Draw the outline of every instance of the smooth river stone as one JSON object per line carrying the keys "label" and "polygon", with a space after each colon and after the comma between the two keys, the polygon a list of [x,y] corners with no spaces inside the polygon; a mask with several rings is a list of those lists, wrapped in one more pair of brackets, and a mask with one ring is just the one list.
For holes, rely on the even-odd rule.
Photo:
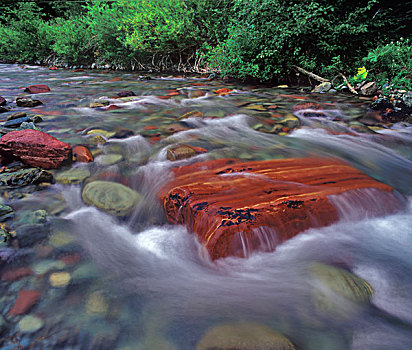
{"label": "smooth river stone", "polygon": [[253,350],[257,349],[262,350],[295,350],[294,346],[287,338],[264,325],[250,322],[243,323],[231,323],[219,325],[210,329],[196,345],[196,350],[206,350],[210,349],[219,350],[230,350],[234,349],[239,350]]}
{"label": "smooth river stone", "polygon": [[334,292],[356,303],[368,303],[373,295],[373,290],[368,282],[346,270],[336,267],[320,263],[313,263],[310,267],[310,271],[313,277],[320,281]]}
{"label": "smooth river stone", "polygon": [[82,198],[85,204],[94,206],[116,216],[124,216],[130,213],[134,208],[140,199],[140,195],[133,190],[121,184],[107,181],[95,181],[87,184],[82,191]]}
{"label": "smooth river stone", "polygon": [[[375,180],[356,169],[339,160],[316,158],[301,158],[246,162],[242,162],[232,159],[224,159],[202,162],[174,169],[175,180],[166,185],[158,194],[162,202],[169,221],[176,224],[186,224],[188,231],[194,233],[206,252],[208,252],[212,260],[229,256],[247,257],[253,251],[273,251],[277,245],[310,228],[327,226],[339,220],[338,209],[328,200],[328,196],[341,194],[347,191],[370,188],[374,188],[383,192],[382,212],[370,214],[379,214],[392,212],[401,206],[391,187]],[[363,201],[358,209],[373,210]],[[391,204],[386,203],[389,197]],[[374,200],[379,202],[379,196]]]}
{"label": "smooth river stone", "polygon": [[77,184],[81,183],[85,179],[90,176],[90,172],[88,169],[84,168],[72,168],[72,169],[59,173],[55,176],[56,183],[57,182],[63,184]]}
{"label": "smooth river stone", "polygon": [[21,333],[33,333],[39,330],[44,327],[44,322],[43,320],[39,318],[34,316],[29,315],[24,317],[23,317],[18,324],[18,328]]}
{"label": "smooth river stone", "polygon": [[123,159],[123,156],[119,154],[106,154],[100,156],[96,159],[96,163],[107,166],[115,164],[119,162]]}

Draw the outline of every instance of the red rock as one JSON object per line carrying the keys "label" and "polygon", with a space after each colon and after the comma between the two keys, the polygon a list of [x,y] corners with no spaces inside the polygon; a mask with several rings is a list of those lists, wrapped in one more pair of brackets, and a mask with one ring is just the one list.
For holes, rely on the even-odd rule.
{"label": "red rock", "polygon": [[102,109],[110,111],[112,110],[116,110],[121,109],[121,107],[116,105],[110,104],[112,105],[106,106],[108,107],[103,107]]}
{"label": "red rock", "polygon": [[149,125],[147,126],[146,126],[142,129],[147,130],[157,130],[158,128],[157,126]]}
{"label": "red rock", "polygon": [[208,152],[207,149],[201,147],[195,146],[191,146],[191,147],[197,154],[206,153]]}
{"label": "red rock", "polygon": [[223,88],[213,91],[220,96],[229,95],[229,93],[233,91],[233,90],[226,88]]}
{"label": "red rock", "polygon": [[293,111],[297,111],[307,109],[311,109],[318,110],[323,109],[322,105],[318,104],[320,103],[310,102],[304,102],[306,103],[301,103],[296,105],[293,107]]}
{"label": "red rock", "polygon": [[[343,162],[336,160],[316,158],[302,158],[264,161],[242,162],[231,159],[223,159],[197,163],[173,170],[176,176],[175,180],[164,187],[159,193],[169,221],[176,224],[185,224],[190,232],[193,232],[213,260],[223,257],[232,256],[246,257],[252,251],[272,251],[279,244],[310,228],[326,226],[338,221],[338,211],[329,200],[328,196],[358,189],[374,188],[392,196],[392,188],[375,180]],[[400,203],[393,194],[394,203]]]}
{"label": "red rock", "polygon": [[76,70],[72,70],[72,72],[84,72],[84,69],[74,69]]}
{"label": "red rock", "polygon": [[0,97],[0,106],[2,106],[6,104],[7,103],[6,99],[1,96]]}
{"label": "red rock", "polygon": [[25,267],[20,267],[20,268],[5,270],[2,274],[1,280],[6,282],[15,281],[27,276],[29,276],[33,274],[33,270],[31,268]]}
{"label": "red rock", "polygon": [[71,146],[43,132],[36,130],[27,129],[9,132],[0,139],[0,154],[4,157],[20,159],[24,164],[35,167],[40,167],[46,169],[52,169],[72,162],[72,150]]}
{"label": "red rock", "polygon": [[76,146],[74,147],[73,148],[73,154],[76,160],[75,161],[88,163],[89,162],[93,162],[94,159],[93,156],[89,150],[89,149],[84,146]]}
{"label": "red rock", "polygon": [[16,300],[12,308],[9,312],[9,315],[13,316],[20,315],[24,314],[29,311],[31,307],[35,305],[40,299],[41,295],[41,291],[31,290],[24,290],[20,291]]}
{"label": "red rock", "polygon": [[74,254],[66,255],[59,257],[59,260],[63,262],[67,265],[73,265],[77,263],[82,260],[82,258],[79,254],[75,253]]}
{"label": "red rock", "polygon": [[50,92],[50,88],[47,85],[41,84],[37,85],[33,85],[26,87],[24,91],[27,92],[35,94],[41,93],[45,93]]}
{"label": "red rock", "polygon": [[47,68],[50,70],[58,70],[58,67],[54,66]]}
{"label": "red rock", "polygon": [[162,140],[162,138],[157,136],[154,136],[150,138],[149,141],[151,144],[154,144]]}

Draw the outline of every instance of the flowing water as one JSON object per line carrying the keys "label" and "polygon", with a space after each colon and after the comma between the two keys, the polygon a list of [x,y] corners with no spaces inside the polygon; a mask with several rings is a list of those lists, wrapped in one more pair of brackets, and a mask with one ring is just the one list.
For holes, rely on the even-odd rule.
{"label": "flowing water", "polygon": [[[21,87],[33,84],[48,84],[51,93],[35,95],[45,104],[30,111],[42,115],[41,129],[72,145],[85,144],[96,154],[95,163],[74,163],[72,167],[89,169],[92,177],[120,182],[138,191],[144,199],[129,218],[120,219],[83,203],[81,199],[81,185],[55,184],[40,191],[2,190],[4,201],[15,209],[18,214],[8,224],[18,232],[26,213],[40,209],[48,211],[49,237],[32,248],[19,249],[9,265],[32,267],[34,274],[12,283],[1,282],[0,308],[9,325],[8,331],[3,334],[2,349],[16,349],[11,337],[15,336],[22,346],[43,349],[193,349],[209,328],[225,322],[250,321],[264,324],[289,338],[298,349],[412,349],[412,204],[412,127],[406,123],[360,131],[355,121],[366,114],[369,101],[348,96],[303,93],[296,89],[259,87],[213,81],[200,77],[152,76],[152,80],[140,80],[137,74],[94,71],[49,71],[43,68],[0,64],[0,94],[10,102],[23,93]],[[157,196],[158,190],[172,178],[171,168],[209,159],[236,158],[247,160],[278,159],[313,155],[340,158],[378,180],[395,187],[397,197],[402,198],[402,207],[372,189],[347,197],[343,195],[330,198],[338,210],[341,220],[336,224],[318,229],[311,229],[280,245],[274,252],[252,253],[247,259],[227,258],[212,262],[202,254],[200,245],[185,227],[168,224]],[[374,291],[370,305],[354,303],[327,288],[310,272],[314,262],[323,262],[347,269],[369,282]],[[41,299],[29,312],[45,321],[38,333],[19,332],[18,317],[11,318],[6,315],[21,289],[41,290]],[[271,128],[270,119],[293,116],[293,106],[302,102],[318,102],[326,108],[323,117],[311,117],[300,111],[294,113],[303,125],[290,133],[273,134],[261,132],[262,124]],[[174,144],[188,144],[205,148],[209,151],[188,159],[172,162],[166,159],[167,149]],[[134,135],[97,145],[87,131],[95,128],[116,132],[121,128],[133,131]],[[71,279],[67,287],[53,288],[49,282],[50,273],[69,272]],[[110,110],[89,108],[89,103],[103,98],[122,108]],[[138,98],[121,100],[110,98],[123,90],[133,90]],[[203,117],[178,118],[192,111],[202,112]],[[222,88],[234,90],[228,95],[218,95],[212,92]],[[76,257],[71,264],[61,264],[62,256]],[[110,154],[120,155],[117,162],[105,162]],[[166,129],[177,124],[182,130],[173,134]],[[325,300],[321,308],[316,301],[320,294]],[[0,116],[5,121],[8,112]]]}

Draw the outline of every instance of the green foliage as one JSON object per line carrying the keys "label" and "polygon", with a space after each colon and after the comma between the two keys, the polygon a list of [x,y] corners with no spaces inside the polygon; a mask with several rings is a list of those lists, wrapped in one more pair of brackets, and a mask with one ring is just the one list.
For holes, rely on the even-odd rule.
{"label": "green foliage", "polygon": [[2,24],[0,24],[0,57],[4,60],[17,60],[21,62],[33,62],[40,55],[47,55],[48,49],[50,42],[48,37],[40,34],[38,30],[44,26],[44,22],[41,10],[34,2],[21,2],[7,12],[2,14]]}
{"label": "green foliage", "polygon": [[237,0],[235,11],[236,15],[229,24],[229,38],[214,49],[210,56],[209,61],[212,66],[222,69],[224,74],[238,75],[242,77],[252,76],[264,80],[268,80],[275,76],[284,77],[290,74],[292,63],[320,74],[332,73],[333,68],[346,69],[352,66],[370,46],[372,37],[375,41],[382,37],[380,29],[385,25],[384,17],[385,11],[376,13],[376,6],[379,0],[362,0],[355,4],[341,0],[333,2],[319,0],[315,1],[267,0]]}
{"label": "green foliage", "polygon": [[379,84],[386,87],[386,91],[394,88],[412,90],[412,51],[411,40],[400,38],[399,40],[385,45],[381,45],[370,51],[367,56],[362,59],[370,68],[371,74],[369,78],[370,80],[374,80]]}

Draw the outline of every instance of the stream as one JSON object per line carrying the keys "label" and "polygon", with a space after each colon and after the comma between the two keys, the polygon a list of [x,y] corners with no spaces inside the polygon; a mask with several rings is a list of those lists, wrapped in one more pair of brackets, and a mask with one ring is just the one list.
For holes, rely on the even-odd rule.
{"label": "stream", "polygon": [[[144,75],[124,72],[51,70],[41,67],[0,64],[0,95],[10,102],[25,94],[21,88],[33,84],[47,84],[52,92],[32,95],[44,104],[33,108],[13,107],[12,112],[24,111],[32,115],[41,115],[43,121],[36,125],[43,131],[71,145],[86,145],[96,159],[91,163],[74,162],[71,166],[52,171],[56,177],[70,168],[85,171],[90,179],[119,182],[137,191],[143,199],[130,216],[120,218],[83,203],[81,194],[83,185],[56,183],[36,191],[32,187],[1,188],[2,202],[15,209],[15,216],[6,223],[17,232],[29,223],[48,231],[46,237],[29,247],[17,249],[0,272],[13,267],[29,267],[33,272],[17,281],[0,281],[0,309],[5,329],[0,318],[1,349],[44,349],[112,349],[127,350],[200,349],[198,344],[208,329],[220,324],[243,321],[263,324],[288,338],[298,350],[411,349],[412,343],[412,125],[405,123],[385,125],[369,121],[375,117],[368,109],[371,100],[336,93],[318,94],[296,88],[255,86],[191,76]],[[173,178],[172,168],[212,159],[235,158],[247,161],[307,157],[330,157],[341,159],[375,179],[391,186],[402,201],[402,208],[393,208],[391,201],[379,201],[372,189],[360,205],[341,197],[332,199],[340,214],[339,222],[326,227],[308,230],[281,244],[272,252],[255,252],[246,258],[229,257],[212,261],[202,253],[200,244],[184,226],[168,223],[157,192]],[[374,291],[370,303],[361,305],[330,291],[314,277],[310,267],[315,263],[331,264],[347,270],[368,282]],[[41,319],[41,327],[32,332],[22,330],[18,323],[24,316],[9,317],[8,313],[20,290],[39,290],[42,297],[27,313]],[[182,143],[207,150],[187,159],[168,161],[168,149]],[[61,286],[50,284],[50,275],[65,272],[70,281]],[[324,109],[300,109],[294,106],[305,103],[321,105]],[[132,90],[136,96],[115,99],[117,92]],[[33,218],[32,212],[47,211],[47,219]],[[90,103],[108,101],[107,106],[90,109]],[[384,203],[381,216],[371,215]],[[0,121],[5,121],[10,113],[1,113]],[[91,130],[102,130],[99,138]]]}

